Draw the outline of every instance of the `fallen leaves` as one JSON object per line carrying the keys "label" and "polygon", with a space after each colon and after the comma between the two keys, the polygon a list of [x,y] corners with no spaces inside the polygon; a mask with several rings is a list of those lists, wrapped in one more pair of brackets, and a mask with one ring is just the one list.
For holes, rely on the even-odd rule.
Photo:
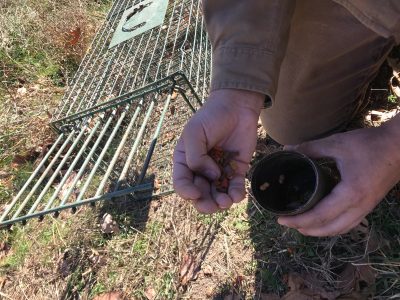
{"label": "fallen leaves", "polygon": [[341,294],[337,291],[327,291],[318,281],[306,276],[295,273],[290,273],[288,276],[288,280],[289,292],[280,299],[285,300],[307,300],[312,299],[319,300],[332,300],[336,299]]}
{"label": "fallen leaves", "polygon": [[11,164],[11,167],[15,169],[19,168],[22,165],[29,162],[34,162],[39,159],[44,157],[53,143],[54,143],[54,139],[50,138],[48,139],[38,146],[30,149],[21,154],[17,154],[15,155]]}
{"label": "fallen leaves", "polygon": [[111,215],[107,213],[103,215],[102,220],[101,229],[103,233],[108,234],[118,234],[120,231],[119,227],[116,221],[114,221],[112,215]]}
{"label": "fallen leaves", "polygon": [[27,88],[25,87],[21,87],[17,89],[17,96],[24,96],[27,92]]}
{"label": "fallen leaves", "polygon": [[11,248],[9,244],[5,242],[0,242],[0,260],[7,256],[7,255],[10,250],[10,248]]}
{"label": "fallen leaves", "polygon": [[75,27],[77,28],[70,30],[67,34],[67,38],[66,36],[67,41],[66,42],[66,46],[73,46],[77,45],[80,40],[82,35],[82,31],[80,27]]}
{"label": "fallen leaves", "polygon": [[189,282],[196,279],[199,270],[194,256],[190,253],[186,253],[183,258],[181,263],[179,275],[179,281],[182,286],[186,286]]}
{"label": "fallen leaves", "polygon": [[367,264],[357,264],[345,263],[343,270],[338,276],[338,280],[335,287],[327,287],[321,281],[309,274],[289,273],[286,280],[289,290],[284,296],[280,298],[276,295],[272,294],[265,294],[260,299],[302,300],[307,300],[311,299],[320,300],[330,300],[339,299],[343,300],[347,299],[362,300],[372,299],[375,294],[375,283],[376,275],[374,270]]}
{"label": "fallen leaves", "polygon": [[148,287],[145,291],[145,295],[148,300],[152,300],[156,299],[156,294],[157,296],[156,292],[153,287]]}
{"label": "fallen leaves", "polygon": [[9,280],[9,278],[7,277],[0,277],[0,291],[1,291]]}
{"label": "fallen leaves", "polygon": [[125,300],[127,299],[123,294],[122,292],[112,291],[114,292],[108,292],[97,296],[92,299],[94,300]]}
{"label": "fallen leaves", "polygon": [[91,249],[91,253],[89,257],[89,260],[93,266],[97,267],[97,266],[101,267],[106,265],[107,261],[105,257],[101,255],[100,254],[97,250],[93,249]]}
{"label": "fallen leaves", "polygon": [[383,123],[391,119],[399,113],[399,107],[389,110],[384,110],[380,111],[376,110],[372,110],[366,115],[365,119],[370,122],[373,126],[379,126]]}
{"label": "fallen leaves", "polygon": [[208,277],[212,276],[214,272],[213,268],[209,265],[208,265],[203,268],[202,269],[204,275]]}
{"label": "fallen leaves", "polygon": [[374,270],[367,264],[362,264],[358,265],[347,263],[344,269],[340,274],[337,288],[341,291],[342,296],[337,299],[368,299],[372,298],[375,294],[375,283],[376,275]]}
{"label": "fallen leaves", "polygon": [[[64,184],[61,188],[59,193],[58,196],[60,199],[64,199],[71,187],[73,187],[73,184],[77,176],[77,172],[73,171],[69,176]],[[72,194],[70,194],[74,197],[74,201],[79,193],[79,190],[75,187]]]}

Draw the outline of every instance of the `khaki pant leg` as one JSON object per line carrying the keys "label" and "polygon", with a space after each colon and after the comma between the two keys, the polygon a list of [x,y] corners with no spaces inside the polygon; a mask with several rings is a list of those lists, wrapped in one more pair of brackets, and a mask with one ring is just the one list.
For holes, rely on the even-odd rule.
{"label": "khaki pant leg", "polygon": [[323,137],[343,129],[360,107],[368,85],[375,75],[395,42],[381,37],[357,21],[346,9],[330,0],[297,0],[296,10],[293,18],[287,50],[281,68],[277,93],[271,107],[262,111],[261,120],[269,135],[278,142],[282,144],[295,144],[305,141]]}

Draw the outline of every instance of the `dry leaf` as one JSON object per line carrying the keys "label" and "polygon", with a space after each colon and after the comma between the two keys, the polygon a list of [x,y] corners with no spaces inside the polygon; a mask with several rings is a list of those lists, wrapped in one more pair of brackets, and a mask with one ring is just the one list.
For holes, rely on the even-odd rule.
{"label": "dry leaf", "polygon": [[68,37],[67,36],[68,42],[67,40],[66,45],[70,46],[74,46],[77,45],[82,35],[81,29],[80,27],[76,27],[76,28],[70,31],[67,35]]}
{"label": "dry leaf", "polygon": [[317,279],[312,278],[309,276],[303,276],[299,274],[295,273],[290,273],[288,276],[288,285],[290,290],[287,294],[282,297],[283,300],[305,300],[314,299],[318,300],[321,299],[332,300],[337,299],[337,296],[341,293],[327,291],[323,288]]}
{"label": "dry leaf", "polygon": [[185,254],[181,263],[180,270],[180,275],[179,280],[180,278],[180,283],[182,286],[186,286],[191,280],[195,280],[198,272],[198,269],[196,265],[195,258],[194,256],[188,253],[189,254]]}
{"label": "dry leaf", "polygon": [[92,300],[124,300],[127,298],[120,292],[109,292],[107,293],[105,293],[97,296]]}
{"label": "dry leaf", "polygon": [[[64,199],[64,198],[67,194],[69,190],[73,185],[75,178],[76,180],[77,172],[73,171],[69,176],[64,184],[60,190],[58,196],[60,199]],[[77,195],[79,194],[79,192],[77,188],[74,188],[73,192],[70,197],[72,197],[74,201],[75,200]]]}
{"label": "dry leaf", "polygon": [[11,174],[7,172],[3,171],[0,171],[0,179],[4,179],[10,176]]}
{"label": "dry leaf", "polygon": [[370,117],[372,122],[376,122],[381,120],[381,116],[373,113],[371,113]]}
{"label": "dry leaf", "polygon": [[214,288],[211,286],[210,286],[206,289],[206,293],[205,293],[207,297],[212,297],[214,294]]}
{"label": "dry leaf", "polygon": [[106,258],[98,253],[98,251],[91,249],[92,252],[90,256],[89,255],[89,260],[91,261],[94,266],[105,266],[107,262]]}
{"label": "dry leaf", "polygon": [[176,110],[174,105],[171,105],[170,108],[170,113],[172,116],[176,114],[175,113]]}
{"label": "dry leaf", "polygon": [[18,168],[19,166],[28,162],[33,162],[37,159],[43,157],[48,150],[48,144],[39,146],[30,149],[24,153],[22,154],[16,154],[13,159],[11,166],[14,168]]}
{"label": "dry leaf", "polygon": [[24,87],[19,88],[17,90],[17,94],[18,96],[22,96],[26,94],[27,93],[27,89]]}
{"label": "dry leaf", "polygon": [[155,192],[156,191],[160,189],[160,184],[157,178],[155,179],[154,180],[154,184],[153,182],[154,188]]}
{"label": "dry leaf", "polygon": [[171,100],[174,100],[178,97],[178,93],[175,91],[174,91],[171,96]]}
{"label": "dry leaf", "polygon": [[244,280],[244,276],[240,275],[238,275],[235,279],[233,284],[236,288],[240,288],[241,287]]}
{"label": "dry leaf", "polygon": [[0,277],[0,291],[3,289],[7,282],[8,281],[9,281],[8,277]]}
{"label": "dry leaf", "polygon": [[202,267],[204,275],[207,276],[212,276],[213,274],[213,268],[209,265],[205,266],[203,269]]}
{"label": "dry leaf", "polygon": [[4,242],[0,242],[0,260],[6,256],[7,256],[8,253],[10,249],[10,245],[8,243]]}
{"label": "dry leaf", "polygon": [[367,297],[373,296],[375,292],[375,271],[368,265],[362,265],[356,266],[348,262],[339,277],[337,288],[342,292],[342,296],[337,299],[349,299],[347,297],[354,297],[352,299],[367,299]]}
{"label": "dry leaf", "polygon": [[368,235],[370,230],[369,227],[369,223],[367,219],[365,217],[360,223],[359,225],[358,225],[349,232],[350,237],[353,241],[357,242],[365,240],[365,239]]}
{"label": "dry leaf", "polygon": [[116,221],[114,221],[111,215],[107,213],[103,216],[102,220],[101,229],[103,233],[109,234],[113,233],[118,234],[120,231],[119,227]]}
{"label": "dry leaf", "polygon": [[156,297],[156,291],[153,289],[155,288],[149,287],[145,290],[145,295],[148,300],[154,300]]}

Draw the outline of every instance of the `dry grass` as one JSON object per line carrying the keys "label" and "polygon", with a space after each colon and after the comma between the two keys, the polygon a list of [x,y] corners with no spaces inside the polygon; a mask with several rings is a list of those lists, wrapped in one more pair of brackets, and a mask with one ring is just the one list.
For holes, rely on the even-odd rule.
{"label": "dry grass", "polygon": [[[1,1],[0,6],[0,138],[0,204],[5,202],[26,176],[14,168],[26,163],[31,163],[40,152],[40,148],[52,141],[52,132],[48,126],[52,112],[58,104],[63,93],[66,82],[70,76],[76,69],[87,48],[96,28],[102,20],[106,5],[110,1],[56,1],[52,0],[40,1]],[[71,45],[72,32],[78,28],[80,32],[78,39]],[[23,165],[24,173],[28,173],[31,167]],[[17,154],[20,161],[14,161]]]}
{"label": "dry grass", "polygon": [[[202,217],[188,204],[174,195],[158,200],[135,202],[128,198],[112,203],[104,203],[93,209],[88,207],[82,208],[74,215],[65,211],[56,219],[47,216],[43,222],[31,221],[25,226],[16,225],[11,232],[0,231],[0,299],[92,299],[96,295],[110,291],[122,291],[128,299],[236,299],[259,299],[269,292],[283,295],[287,290],[286,274],[294,272],[315,276],[327,289],[334,289],[341,269],[347,262],[370,265],[376,276],[376,299],[382,299],[400,293],[400,188],[396,187],[386,198],[374,213],[369,216],[369,225],[364,231],[327,239],[308,238],[278,225],[273,216],[261,213],[250,198],[226,213]],[[92,1],[18,1],[2,1],[0,5],[1,64],[0,106],[0,205],[8,201],[31,169],[32,162],[25,162],[13,166],[12,162],[15,156],[43,144],[49,137],[49,115],[61,96],[64,83],[82,56],[104,10],[103,5]],[[280,147],[270,141],[260,127],[256,158],[276,150]],[[119,233],[105,235],[101,230],[101,218],[104,213],[110,213],[119,226]],[[80,44],[65,47],[71,39],[70,31],[81,27],[82,39]],[[184,273],[182,266],[183,261],[186,268],[191,263]]]}

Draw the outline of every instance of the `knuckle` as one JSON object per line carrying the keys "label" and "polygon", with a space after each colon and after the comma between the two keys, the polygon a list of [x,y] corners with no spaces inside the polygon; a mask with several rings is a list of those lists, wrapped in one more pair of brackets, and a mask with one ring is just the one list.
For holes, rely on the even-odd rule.
{"label": "knuckle", "polygon": [[187,163],[189,168],[194,171],[199,172],[203,171],[205,168],[204,164],[204,160],[200,158],[196,157],[188,156],[187,159]]}

